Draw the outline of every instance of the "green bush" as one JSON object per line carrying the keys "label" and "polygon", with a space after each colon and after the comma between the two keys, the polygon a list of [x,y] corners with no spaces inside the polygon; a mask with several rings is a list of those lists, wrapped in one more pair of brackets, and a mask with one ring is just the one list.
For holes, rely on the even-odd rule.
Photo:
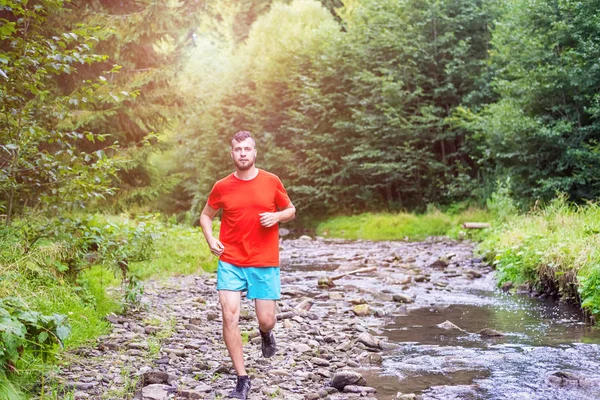
{"label": "green bush", "polygon": [[[44,355],[54,355],[48,348],[59,344],[51,340],[59,338],[68,349],[83,345],[108,331],[110,325],[104,317],[111,312],[121,312],[128,304],[133,307],[143,292],[143,279],[215,270],[216,262],[210,253],[199,229],[169,224],[158,215],[143,216],[132,219],[125,216],[75,215],[58,219],[40,218],[14,221],[10,226],[0,228],[0,264],[3,270],[0,276],[0,302],[26,304],[25,321],[16,319],[20,314],[0,312],[0,331],[5,332],[10,328],[11,334],[0,339],[10,341],[11,345],[0,346],[4,351],[0,356],[0,366],[9,360],[20,373],[7,376],[0,371],[0,398],[19,399],[23,391],[35,392],[33,388],[53,366],[51,358],[44,360]],[[68,322],[71,329],[70,336],[66,338],[53,331]],[[19,357],[15,358],[15,349],[21,347]],[[40,343],[36,348],[35,339]]]}
{"label": "green bush", "polygon": [[491,232],[481,244],[478,249],[496,266],[500,283],[509,281],[516,284],[522,283],[543,291],[560,294],[562,298],[578,303],[592,316],[600,314],[600,234],[600,206],[595,203],[579,206],[569,203],[565,196],[560,196],[545,206],[539,207],[524,215],[516,215]]}

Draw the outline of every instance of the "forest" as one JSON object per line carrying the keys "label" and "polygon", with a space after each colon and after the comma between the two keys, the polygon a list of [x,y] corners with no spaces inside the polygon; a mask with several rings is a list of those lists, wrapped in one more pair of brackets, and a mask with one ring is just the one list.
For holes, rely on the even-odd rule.
{"label": "forest", "polygon": [[[600,5],[599,0],[127,0],[0,0],[0,344],[0,393],[34,393],[44,389],[41,380],[62,346],[75,347],[107,331],[104,315],[134,306],[143,290],[143,280],[155,274],[191,272],[199,268],[214,269],[196,224],[214,182],[234,170],[229,156],[231,136],[241,129],[254,132],[258,151],[257,166],[279,175],[298,211],[297,230],[359,215],[437,215],[445,219],[464,212],[478,220],[494,222],[480,249],[497,267],[501,281],[545,286],[582,305],[591,318],[600,313],[599,209],[595,202],[600,196]],[[123,299],[106,292],[110,285],[121,286]],[[177,253],[186,259],[179,267],[170,264]],[[65,316],[78,309],[83,318]],[[388,240],[406,236],[392,233]]]}

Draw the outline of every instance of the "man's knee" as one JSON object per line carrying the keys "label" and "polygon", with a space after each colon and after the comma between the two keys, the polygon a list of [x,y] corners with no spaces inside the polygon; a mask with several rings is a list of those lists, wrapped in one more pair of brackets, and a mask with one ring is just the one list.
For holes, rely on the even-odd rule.
{"label": "man's knee", "polygon": [[228,328],[237,326],[239,321],[239,309],[227,309],[223,308],[222,311],[223,326]]}
{"label": "man's knee", "polygon": [[273,329],[276,323],[276,318],[273,318],[269,320],[262,320],[264,321],[259,320],[259,326],[262,331],[265,332],[269,331]]}
{"label": "man's knee", "polygon": [[272,330],[276,323],[276,317],[274,312],[269,312],[271,311],[266,312],[264,311],[262,312],[257,312],[257,317],[259,324],[263,331]]}

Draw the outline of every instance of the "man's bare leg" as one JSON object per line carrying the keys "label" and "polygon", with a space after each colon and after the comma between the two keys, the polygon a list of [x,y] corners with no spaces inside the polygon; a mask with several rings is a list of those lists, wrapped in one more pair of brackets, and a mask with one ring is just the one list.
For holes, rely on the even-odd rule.
{"label": "man's bare leg", "polygon": [[276,322],[275,311],[275,300],[269,300],[255,299],[255,305],[256,313],[259,324],[259,328],[262,340],[261,350],[264,357],[271,357],[276,353],[277,349],[274,336],[272,332]]}
{"label": "man's bare leg", "polygon": [[274,300],[255,299],[255,308],[257,317],[259,324],[259,329],[263,332],[268,332],[274,328],[276,321],[275,313],[276,309]]}
{"label": "man's bare leg", "polygon": [[219,298],[222,310],[223,324],[223,337],[235,370],[238,376],[242,376],[247,375],[244,364],[243,350],[242,341],[239,328],[239,323],[241,296],[241,292],[222,290],[219,291]]}

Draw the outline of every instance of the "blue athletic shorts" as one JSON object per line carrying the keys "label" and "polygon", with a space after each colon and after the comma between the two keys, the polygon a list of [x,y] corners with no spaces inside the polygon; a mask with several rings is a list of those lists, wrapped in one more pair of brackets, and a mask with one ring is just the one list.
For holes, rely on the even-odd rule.
{"label": "blue athletic shorts", "polygon": [[223,261],[219,260],[217,274],[217,290],[243,291],[247,291],[247,298],[252,299],[279,300],[281,292],[280,275],[280,271],[279,267],[239,267]]}

